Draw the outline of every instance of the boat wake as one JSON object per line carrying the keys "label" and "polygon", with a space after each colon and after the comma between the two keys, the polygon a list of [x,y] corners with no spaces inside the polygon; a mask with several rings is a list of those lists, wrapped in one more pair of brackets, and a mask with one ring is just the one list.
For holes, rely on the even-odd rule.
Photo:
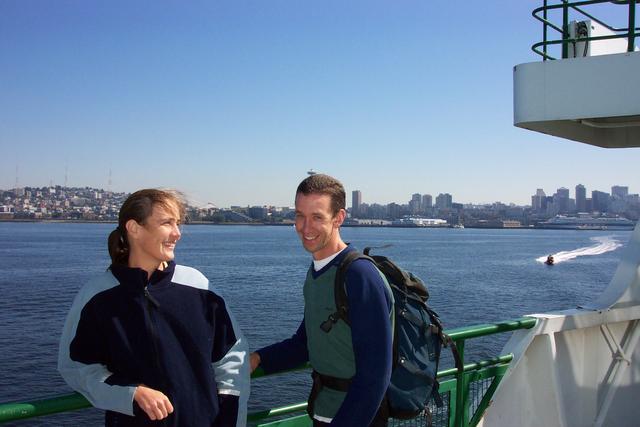
{"label": "boat wake", "polygon": [[[593,237],[590,239],[598,243],[594,245],[569,251],[563,251],[556,253],[550,254],[553,258],[554,264],[571,260],[580,256],[587,256],[598,255],[613,251],[622,246],[621,242],[610,236],[605,236],[603,237]],[[544,263],[547,261],[547,255],[535,259],[537,262]]]}

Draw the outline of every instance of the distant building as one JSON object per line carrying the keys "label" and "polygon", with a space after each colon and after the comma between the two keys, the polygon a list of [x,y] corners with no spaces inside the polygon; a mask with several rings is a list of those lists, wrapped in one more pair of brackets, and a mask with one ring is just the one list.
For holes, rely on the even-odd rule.
{"label": "distant building", "polygon": [[570,209],[569,208],[570,204],[569,199],[570,199],[569,194],[569,189],[562,187],[556,190],[556,192],[553,197],[553,201],[556,207],[558,213],[568,213]]}
{"label": "distant building", "polygon": [[626,186],[612,186],[611,191],[611,195],[613,199],[617,199],[624,200],[627,198],[628,194],[628,187]]}
{"label": "distant building", "polygon": [[452,196],[448,193],[440,193],[436,198],[436,207],[439,209],[451,209],[452,207]]}
{"label": "distant building", "polygon": [[532,209],[535,212],[541,212],[545,210],[546,208],[546,195],[543,189],[537,189],[536,194],[531,197],[532,203],[531,201]]}
{"label": "distant building", "polygon": [[412,215],[416,215],[420,213],[421,213],[422,209],[421,204],[422,200],[422,196],[418,193],[414,193],[412,196],[411,200],[409,202],[409,209]]}
{"label": "distant building", "polygon": [[401,206],[396,203],[390,203],[388,206],[388,214],[389,218],[393,219],[401,217],[401,210],[402,210]]}
{"label": "distant building", "polygon": [[360,211],[362,202],[362,198],[361,191],[359,190],[356,190],[352,191],[352,209],[351,213],[352,217],[359,217],[361,212]]}
{"label": "distant building", "polygon": [[448,226],[447,221],[442,219],[427,218],[415,217],[407,217],[392,221],[392,226],[407,227],[444,227]]}
{"label": "distant building", "polygon": [[251,222],[252,218],[244,214],[230,210],[221,210],[221,213],[224,215],[225,221],[234,222]]}
{"label": "distant building", "polygon": [[423,210],[431,209],[433,207],[432,196],[429,194],[426,194],[422,195],[422,206]]}
{"label": "distant building", "polygon": [[253,219],[259,220],[263,220],[267,218],[268,216],[269,211],[266,207],[262,206],[253,206],[248,209],[249,216]]}
{"label": "distant building", "polygon": [[575,188],[575,194],[576,208],[577,212],[587,212],[586,205],[586,189],[582,184],[578,184]]}
{"label": "distant building", "polygon": [[610,198],[611,198],[609,194],[605,192],[594,190],[592,193],[592,202],[594,211],[603,212],[607,212],[609,207],[610,202]]}
{"label": "distant building", "polygon": [[516,220],[489,219],[482,219],[478,220],[470,220],[465,223],[465,227],[476,228],[521,228],[522,226],[521,222]]}
{"label": "distant building", "polygon": [[370,205],[363,204],[364,208],[366,206],[367,218],[376,219],[384,219],[389,217],[388,213],[388,209],[386,205],[383,205],[375,203]]}
{"label": "distant building", "polygon": [[586,198],[585,205],[585,212],[592,212],[594,211],[593,207],[593,203],[592,198]]}

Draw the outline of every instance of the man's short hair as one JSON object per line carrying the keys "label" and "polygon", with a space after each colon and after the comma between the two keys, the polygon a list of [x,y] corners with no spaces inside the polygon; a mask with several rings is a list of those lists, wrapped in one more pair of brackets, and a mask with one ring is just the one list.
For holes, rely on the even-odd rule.
{"label": "man's short hair", "polygon": [[328,175],[322,174],[315,174],[308,177],[301,182],[297,188],[296,194],[302,194],[306,195],[315,194],[330,195],[332,212],[334,216],[342,209],[346,209],[346,194],[343,185],[336,179]]}

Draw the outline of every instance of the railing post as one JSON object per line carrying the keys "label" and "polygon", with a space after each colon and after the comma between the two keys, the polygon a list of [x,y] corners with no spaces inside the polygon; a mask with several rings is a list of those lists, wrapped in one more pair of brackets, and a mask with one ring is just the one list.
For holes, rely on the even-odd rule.
{"label": "railing post", "polygon": [[543,53],[544,53],[543,57],[543,61],[547,61],[547,30],[548,32],[547,23],[547,18],[548,14],[547,5],[547,0],[544,0],[543,5],[544,6],[543,13],[544,22],[543,25]]}
{"label": "railing post", "polygon": [[562,31],[563,29],[562,38],[562,58],[564,59],[568,58],[568,54],[569,34],[568,30],[569,20],[569,9],[568,0],[563,0],[563,22]]}
{"label": "railing post", "polygon": [[[449,394],[448,423],[448,427],[455,427],[456,425],[456,412],[457,404],[456,406],[457,392],[457,388],[456,388],[451,392]],[[454,395],[455,392],[455,397]]]}
{"label": "railing post", "polygon": [[636,0],[629,0],[628,26],[628,43],[627,52],[634,52],[635,38],[635,8]]}
{"label": "railing post", "polygon": [[[468,419],[468,411],[467,407],[468,393],[466,392],[465,379],[465,374],[463,370],[456,373],[456,399],[455,410],[454,427],[466,427],[466,423],[465,420]],[[456,342],[456,344],[462,366],[464,366],[464,349],[465,341],[461,340]]]}

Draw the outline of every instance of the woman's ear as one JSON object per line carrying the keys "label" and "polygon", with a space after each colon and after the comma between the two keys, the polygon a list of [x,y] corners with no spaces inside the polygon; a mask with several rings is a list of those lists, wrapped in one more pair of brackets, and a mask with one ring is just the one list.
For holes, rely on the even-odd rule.
{"label": "woman's ear", "polygon": [[130,239],[134,240],[139,234],[141,226],[138,222],[133,219],[131,219],[126,222],[125,226],[127,233],[127,237]]}

